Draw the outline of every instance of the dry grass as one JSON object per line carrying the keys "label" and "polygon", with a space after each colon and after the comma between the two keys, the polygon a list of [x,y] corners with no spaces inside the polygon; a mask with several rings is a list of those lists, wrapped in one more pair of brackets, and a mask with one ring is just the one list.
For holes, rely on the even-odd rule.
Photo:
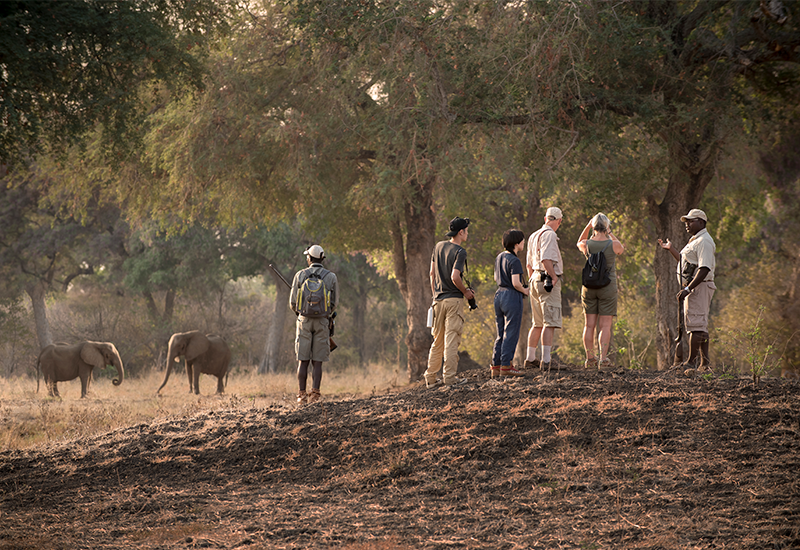
{"label": "dry grass", "polygon": [[[200,381],[201,396],[188,393],[188,383],[185,373],[173,372],[166,387],[157,396],[156,392],[163,379],[163,373],[154,370],[142,377],[126,379],[118,388],[112,385],[110,379],[102,378],[91,383],[89,397],[80,400],[80,380],[59,383],[60,398],[48,397],[43,382],[37,394],[35,380],[25,377],[0,379],[0,450],[25,449],[94,435],[123,427],[211,410],[262,408],[273,406],[294,408],[298,382],[294,373],[260,375],[252,373],[233,373],[229,377],[225,395],[215,395],[216,377],[203,375]],[[398,373],[384,366],[374,365],[365,370],[354,369],[336,373],[323,372],[322,394],[338,400],[373,394],[388,393],[397,387]]]}

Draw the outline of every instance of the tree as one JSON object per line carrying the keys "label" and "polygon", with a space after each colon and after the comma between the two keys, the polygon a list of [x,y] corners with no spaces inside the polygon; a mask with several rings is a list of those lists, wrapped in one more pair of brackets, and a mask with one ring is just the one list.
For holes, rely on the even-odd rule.
{"label": "tree", "polygon": [[[553,92],[521,87],[544,63],[528,51],[538,32],[524,6],[487,9],[480,2],[455,2],[442,8],[432,2],[402,3],[299,1],[280,7],[265,4],[259,14],[246,21],[212,63],[213,89],[169,106],[154,118],[145,163],[168,175],[168,184],[155,196],[191,218],[213,210],[222,219],[280,219],[299,208],[304,228],[345,251],[374,248],[391,250],[395,279],[407,305],[409,378],[418,379],[426,367],[430,335],[423,321],[430,302],[428,272],[438,221],[445,222],[457,214],[449,204],[468,204],[462,198],[472,187],[470,165],[479,164],[482,132],[503,140],[502,129],[527,124],[526,129],[503,137],[531,141],[541,125],[540,145],[575,139],[572,132],[558,133],[556,121],[534,119],[540,95],[552,100]],[[557,161],[555,153],[527,156],[550,166]],[[508,78],[509,54],[520,64]],[[455,157],[467,164],[459,170],[451,166]]]}
{"label": "tree", "polygon": [[0,263],[4,277],[4,296],[15,299],[23,290],[31,299],[40,349],[52,342],[45,301],[46,293],[59,290],[65,291],[76,277],[94,273],[96,268],[107,262],[111,251],[120,249],[124,232],[117,207],[97,202],[88,205],[82,219],[66,212],[60,206],[66,198],[62,195],[45,198],[43,188],[48,182],[48,174],[31,170],[25,179],[7,177],[0,186],[0,235]]}
{"label": "tree", "polygon": [[12,2],[0,2],[0,129],[0,164],[12,164],[22,160],[30,161],[37,152],[52,147],[60,150],[79,141],[100,122],[106,148],[122,153],[139,143],[139,128],[160,88],[174,89],[186,84],[200,84],[201,65],[197,56],[209,40],[225,31],[227,3],[209,0],[104,1],[82,0],[55,3],[44,0],[19,0]]}
{"label": "tree", "polygon": [[[580,90],[565,99],[565,111],[577,121],[610,123],[618,134],[634,126],[663,148],[665,159],[664,170],[639,188],[657,236],[670,238],[679,248],[688,240],[679,217],[695,207],[702,206],[702,200],[731,134],[748,130],[753,104],[797,86],[800,35],[796,21],[786,18],[786,7],[779,1],[730,2],[726,1],[674,2],[628,0],[618,3],[588,2],[575,6],[576,16],[582,19],[587,37],[575,70],[582,74]],[[657,251],[655,257],[658,362],[661,369],[668,365],[677,312],[677,285],[672,258]]]}

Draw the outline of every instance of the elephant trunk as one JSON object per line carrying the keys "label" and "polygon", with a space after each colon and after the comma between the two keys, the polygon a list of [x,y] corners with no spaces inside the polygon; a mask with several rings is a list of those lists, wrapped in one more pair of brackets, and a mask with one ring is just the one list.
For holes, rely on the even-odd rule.
{"label": "elephant trunk", "polygon": [[124,369],[122,361],[118,354],[114,359],[114,365],[117,369],[117,377],[112,380],[112,384],[115,386],[119,386],[123,382],[124,378]]}
{"label": "elephant trunk", "polygon": [[160,387],[158,388],[157,393],[160,393],[161,389],[167,384],[171,371],[172,364],[177,356],[177,352],[173,349],[172,342],[171,342],[168,350],[166,367],[165,372],[165,376],[163,381]]}

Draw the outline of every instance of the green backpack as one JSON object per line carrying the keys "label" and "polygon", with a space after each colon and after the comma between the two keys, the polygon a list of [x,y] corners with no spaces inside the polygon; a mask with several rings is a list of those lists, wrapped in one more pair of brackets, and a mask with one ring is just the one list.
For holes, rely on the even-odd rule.
{"label": "green backpack", "polygon": [[325,285],[323,279],[329,272],[325,271],[322,273],[310,273],[300,286],[298,294],[298,311],[300,315],[313,318],[327,317],[331,314],[330,292]]}

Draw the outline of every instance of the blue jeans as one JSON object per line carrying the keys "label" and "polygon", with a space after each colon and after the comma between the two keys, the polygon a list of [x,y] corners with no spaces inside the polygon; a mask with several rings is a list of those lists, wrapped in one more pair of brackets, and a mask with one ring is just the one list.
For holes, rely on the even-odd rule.
{"label": "blue jeans", "polygon": [[514,357],[517,344],[519,340],[523,313],[523,294],[514,289],[499,287],[495,295],[494,304],[495,309],[497,337],[494,346],[492,360],[492,366],[510,366]]}

